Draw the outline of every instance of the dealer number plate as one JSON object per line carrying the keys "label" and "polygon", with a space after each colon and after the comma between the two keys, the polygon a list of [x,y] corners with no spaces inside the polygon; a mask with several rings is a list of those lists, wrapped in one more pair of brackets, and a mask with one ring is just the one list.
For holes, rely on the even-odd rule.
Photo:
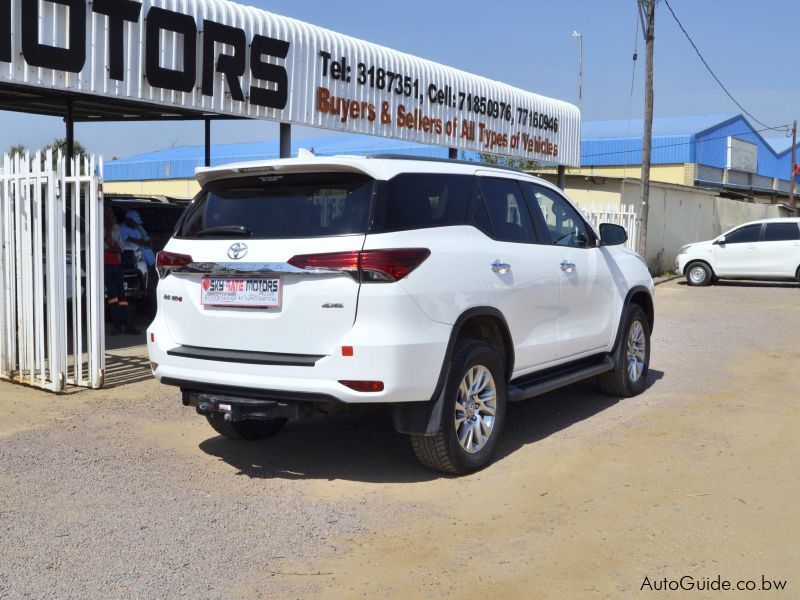
{"label": "dealer number plate", "polygon": [[247,279],[206,277],[202,279],[201,292],[201,303],[205,306],[220,306],[266,308],[280,307],[281,297],[281,280],[277,278],[251,278]]}

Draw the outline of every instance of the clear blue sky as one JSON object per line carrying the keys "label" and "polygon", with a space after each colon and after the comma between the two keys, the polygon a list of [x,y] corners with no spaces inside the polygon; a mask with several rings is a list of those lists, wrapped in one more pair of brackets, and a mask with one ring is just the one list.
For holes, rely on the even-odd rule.
{"label": "clear blue sky", "polygon": [[[641,37],[632,112],[630,91],[636,16],[636,0],[543,0],[438,2],[434,0],[407,0],[401,2],[338,0],[244,0],[256,6],[539,93],[577,103],[578,43],[570,37],[573,29],[584,33],[584,119],[625,119],[642,115],[644,55]],[[800,115],[800,76],[797,53],[796,29],[800,21],[800,0],[671,0],[671,4],[714,70],[742,104],[759,119],[770,124],[785,124]],[[656,14],[655,116],[732,113],[740,110],[728,99],[705,70],[661,1]],[[203,128],[200,122],[155,124],[77,124],[75,137],[91,151],[120,157],[171,146],[202,144]],[[18,142],[35,149],[63,134],[63,123],[59,119],[0,112],[0,151]],[[277,126],[270,122],[222,122],[214,125],[214,142],[255,141],[277,137]],[[320,130],[297,129],[296,136],[322,135]]]}

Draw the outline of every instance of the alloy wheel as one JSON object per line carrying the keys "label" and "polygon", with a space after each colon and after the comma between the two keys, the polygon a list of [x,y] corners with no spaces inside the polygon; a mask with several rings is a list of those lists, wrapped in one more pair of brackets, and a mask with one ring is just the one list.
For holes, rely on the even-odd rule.
{"label": "alloy wheel", "polygon": [[627,363],[628,375],[632,383],[637,382],[641,377],[645,367],[646,343],[646,339],[643,326],[641,322],[637,320],[631,324],[627,341]]}
{"label": "alloy wheel", "polygon": [[458,440],[463,449],[472,454],[480,451],[486,444],[491,436],[495,424],[497,405],[497,393],[493,377],[489,369],[482,365],[475,365],[468,370],[459,386],[455,409],[455,428]]}

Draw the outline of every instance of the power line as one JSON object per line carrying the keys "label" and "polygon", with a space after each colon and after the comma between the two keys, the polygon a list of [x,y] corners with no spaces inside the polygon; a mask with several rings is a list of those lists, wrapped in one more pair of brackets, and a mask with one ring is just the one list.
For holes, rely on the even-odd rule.
{"label": "power line", "polygon": [[635,74],[638,56],[638,51],[639,21],[638,14],[635,23],[634,48],[632,56],[632,69],[631,88],[630,92],[631,98],[634,94]]}
{"label": "power line", "polygon": [[[653,146],[651,150],[691,145],[697,143],[701,143],[723,139],[727,139],[729,137],[733,137],[751,135],[767,131],[785,131],[790,126],[786,125],[782,125],[777,127],[766,127],[763,129],[754,130],[710,138],[706,138],[700,142],[695,141],[683,142]],[[639,152],[641,148],[633,148],[635,149],[589,154],[581,154],[580,159],[604,156],[626,154],[632,152]]]}
{"label": "power line", "polygon": [[[693,40],[684,27],[671,6],[668,0],[664,1],[672,16],[698,56],[707,70],[725,93],[743,113],[750,117],[754,121],[760,125],[769,129],[779,129],[777,128],[772,128],[759,120],[743,107],[730,92],[711,68]],[[786,129],[788,132],[788,125]]]}
{"label": "power line", "polygon": [[[634,90],[638,52],[639,21],[640,22],[639,16],[637,13],[635,20],[634,48],[632,56],[632,69],[628,119],[626,131],[626,138],[630,138],[630,128],[633,110]],[[624,174],[625,176],[628,165],[626,161]]]}

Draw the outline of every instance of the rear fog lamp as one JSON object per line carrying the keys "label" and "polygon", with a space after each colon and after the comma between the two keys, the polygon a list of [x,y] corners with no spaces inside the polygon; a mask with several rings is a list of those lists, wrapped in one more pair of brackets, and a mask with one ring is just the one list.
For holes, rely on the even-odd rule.
{"label": "rear fog lamp", "polygon": [[358,392],[380,392],[384,390],[384,383],[381,381],[372,381],[350,380],[339,380],[339,383]]}

